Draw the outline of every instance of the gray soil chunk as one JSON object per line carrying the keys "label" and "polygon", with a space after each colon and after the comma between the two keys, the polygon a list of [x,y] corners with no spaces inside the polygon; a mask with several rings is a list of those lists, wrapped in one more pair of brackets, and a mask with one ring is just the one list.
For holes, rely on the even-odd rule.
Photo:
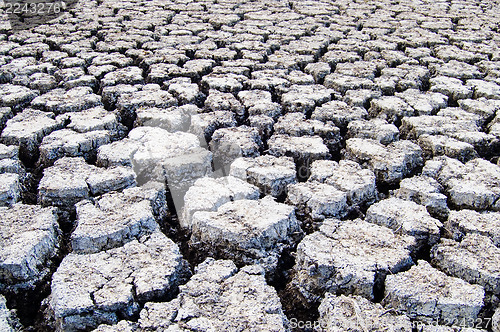
{"label": "gray soil chunk", "polygon": [[103,166],[120,165],[132,167],[138,163],[137,158],[146,159],[149,157],[159,162],[163,159],[171,157],[172,153],[178,153],[199,147],[199,142],[195,135],[184,133],[171,133],[161,128],[149,127],[139,127],[133,129],[125,139],[102,147],[99,150],[97,164]]}
{"label": "gray soil chunk", "polygon": [[472,234],[478,234],[489,237],[497,247],[500,247],[500,212],[485,212],[481,213],[471,210],[464,209],[459,211],[450,211],[449,217],[445,223],[445,228],[455,240],[460,241],[465,235]]}
{"label": "gray soil chunk", "polygon": [[412,332],[412,324],[409,318],[404,315],[399,315],[392,313],[387,313],[385,309],[378,303],[374,303],[360,296],[343,296],[345,295],[336,296],[330,293],[326,293],[325,297],[322,301],[318,309],[320,316],[318,322],[320,326],[315,330],[320,331],[362,331]]}
{"label": "gray soil chunk", "polygon": [[394,234],[390,229],[360,220],[349,220],[343,221],[332,219],[326,219],[319,230],[305,237],[298,245],[293,283],[308,301],[314,301],[319,300],[324,292],[330,292],[336,294],[351,294],[360,295],[369,299],[374,299],[374,288],[378,283],[382,282],[387,274],[396,273],[409,267],[413,264],[409,248],[414,245],[414,239],[410,236]]}
{"label": "gray soil chunk", "polygon": [[184,75],[193,79],[197,80],[201,78],[201,76],[205,75],[215,66],[215,61],[207,59],[193,59],[195,60],[190,60],[185,63],[182,68]]}
{"label": "gray soil chunk", "polygon": [[18,174],[8,173],[0,174],[0,206],[10,206],[12,205],[20,200],[21,192],[20,178]]}
{"label": "gray soil chunk", "polygon": [[479,127],[474,119],[455,119],[445,116],[440,116],[422,115],[420,116],[403,118],[400,129],[402,137],[409,139],[418,139],[422,135],[426,134],[431,135],[443,135],[452,136],[458,132],[479,131]]}
{"label": "gray soil chunk", "polygon": [[21,175],[24,175],[24,169],[19,159],[19,146],[8,146],[0,143],[0,173],[13,173]]}
{"label": "gray soil chunk", "polygon": [[140,187],[126,189],[121,193],[107,193],[93,203],[87,200],[76,203],[76,228],[71,236],[71,245],[74,253],[93,253],[121,246],[128,242],[155,231],[159,228],[153,212],[153,205],[157,203],[159,209],[165,209],[166,202],[163,191],[163,202],[159,201],[162,194],[157,188],[144,189]]}
{"label": "gray soil chunk", "polygon": [[20,109],[31,102],[39,93],[26,87],[18,85],[6,84],[2,84],[0,87],[0,107],[10,107],[14,109]]}
{"label": "gray soil chunk", "polygon": [[262,116],[267,116],[273,119],[277,119],[282,113],[282,108],[280,104],[272,102],[262,101],[264,102],[260,102],[253,105],[248,108],[248,115],[251,116],[261,115]]}
{"label": "gray soil chunk", "polygon": [[399,130],[395,125],[391,124],[384,120],[379,118],[375,118],[368,120],[355,120],[349,123],[348,128],[347,137],[352,138],[356,137],[361,138],[374,139],[385,145],[395,141],[399,140]]}
{"label": "gray soil chunk", "polygon": [[166,108],[174,106],[177,106],[178,102],[171,94],[166,91],[162,90],[158,84],[147,84],[141,89],[143,90],[133,92],[120,94],[115,105],[121,114],[122,122],[126,125],[132,124],[136,114],[136,110],[141,107],[153,107]]}
{"label": "gray soil chunk", "polygon": [[450,203],[457,207],[468,209],[481,210],[489,209],[496,211],[500,211],[500,167],[486,160],[479,158],[474,159],[464,164],[457,160],[446,157],[439,157],[427,162],[424,171],[429,171],[431,176],[435,177],[444,187]]}
{"label": "gray soil chunk", "polygon": [[173,83],[168,86],[168,92],[172,94],[173,96],[177,98],[180,104],[190,104],[201,105],[202,102],[205,96],[199,89],[198,84],[188,83]]}
{"label": "gray soil chunk", "polygon": [[358,164],[352,161],[346,160],[342,160],[338,162],[325,160],[319,160],[312,163],[310,177],[307,181],[319,182],[331,185],[340,190],[346,192],[347,196],[347,204],[354,205],[365,203],[370,203],[377,198],[376,179],[374,173],[368,169],[364,169]]}
{"label": "gray soil chunk", "polygon": [[451,158],[455,158],[462,162],[466,162],[472,159],[477,158],[477,154],[474,148],[474,146],[468,143],[460,141],[450,137],[442,135],[430,135],[424,134],[419,136],[418,142],[428,160],[435,156],[445,155]]}
{"label": "gray soil chunk", "polygon": [[261,264],[271,276],[277,267],[278,260],[283,250],[293,245],[294,237],[299,236],[302,232],[295,216],[294,207],[275,202],[270,196],[257,200],[238,200],[224,204],[218,208],[217,212],[196,212],[192,218],[192,235],[190,241],[191,245],[202,245],[204,250],[215,257],[234,260],[239,264]]}
{"label": "gray soil chunk", "polygon": [[212,136],[212,139],[209,144],[210,148],[213,153],[214,164],[217,172],[217,168],[224,168],[228,171],[232,162],[239,157],[256,157],[260,155],[260,150],[264,147],[261,138],[257,129],[246,126],[241,126],[239,127],[217,129]]}
{"label": "gray soil chunk", "polygon": [[456,78],[443,76],[437,76],[429,80],[430,84],[430,92],[438,92],[447,96],[448,96],[451,101],[458,101],[456,100],[471,98],[473,95],[473,91],[472,87],[463,85],[462,81]]}
{"label": "gray soil chunk", "polygon": [[95,131],[107,131],[111,138],[115,139],[122,137],[126,129],[118,120],[118,117],[116,113],[107,111],[101,106],[96,107],[73,113],[68,113],[60,117],[69,123],[65,127],[79,133],[85,133]]}
{"label": "gray soil chunk", "polygon": [[245,115],[245,109],[241,103],[237,100],[233,94],[229,93],[223,93],[217,90],[210,90],[207,98],[205,101],[205,107],[210,111],[230,111],[234,113],[237,120],[242,120]]}
{"label": "gray soil chunk", "polygon": [[[309,166],[313,161],[321,159],[326,159],[330,156],[328,148],[324,143],[321,137],[315,136],[307,136],[295,137],[279,134],[275,134],[268,140],[269,154],[279,157],[283,156],[292,157],[297,165],[297,167],[301,167],[300,173],[307,173],[308,169],[301,169]],[[301,174],[298,176],[303,176],[306,174]]]}
{"label": "gray soil chunk", "polygon": [[201,81],[201,87],[206,90],[218,90],[221,92],[233,93],[237,93],[243,89],[243,85],[241,81],[245,81],[247,80],[246,76],[233,74],[210,74],[203,77]]}
{"label": "gray soil chunk", "polygon": [[149,67],[148,74],[146,80],[148,83],[152,83],[161,84],[173,77],[180,74],[181,68],[174,64],[164,63],[157,63],[153,64]]}
{"label": "gray soil chunk", "polygon": [[365,89],[376,90],[377,88],[376,84],[371,79],[358,77],[336,73],[325,76],[324,85],[328,88],[333,89],[340,93],[344,94],[346,91],[350,90]]}
{"label": "gray soil chunk", "polygon": [[437,92],[427,92],[423,93],[416,89],[409,89],[399,93],[395,93],[396,97],[403,99],[406,103],[414,109],[417,115],[431,115],[436,113],[439,109],[447,107],[448,96]]}
{"label": "gray soil chunk", "polygon": [[139,322],[141,328],[145,330],[176,330],[240,331],[249,329],[259,331],[288,331],[288,322],[275,289],[267,284],[260,266],[247,266],[238,270],[232,261],[214,260],[210,258],[196,267],[194,275],[187,284],[180,286],[180,292],[177,298],[169,302],[157,303],[150,302],[145,304],[144,308],[141,312]]}
{"label": "gray soil chunk", "polygon": [[270,92],[263,90],[246,90],[244,91],[240,91],[238,94],[238,98],[242,103],[245,108],[249,108],[258,104],[263,103],[272,103],[272,96]]}
{"label": "gray soil chunk", "polygon": [[139,84],[143,84],[144,82],[143,74],[143,70],[138,67],[132,66],[116,70],[106,74],[101,81],[101,86],[105,87],[106,86],[111,86],[121,84],[132,84],[130,85]]}
{"label": "gray soil chunk", "polygon": [[377,69],[375,62],[363,61],[357,61],[352,63],[350,62],[340,63],[336,65],[335,73],[342,75],[348,75],[363,78],[367,78],[373,80],[375,76]]}
{"label": "gray soil chunk", "polygon": [[493,332],[499,332],[500,330],[500,308],[497,308],[492,318],[492,328]]}
{"label": "gray soil chunk", "polygon": [[425,207],[412,201],[408,201],[397,198],[388,198],[372,205],[366,212],[366,221],[391,228],[394,232],[413,236],[416,241],[416,247],[412,248],[415,251],[425,250],[425,248],[434,245],[439,241],[440,235],[440,228],[442,225],[440,221],[430,216]]}
{"label": "gray soil chunk", "polygon": [[361,164],[365,164],[373,170],[379,182],[389,184],[394,184],[399,182],[402,178],[406,177],[415,171],[417,167],[422,166],[423,162],[422,152],[419,146],[407,140],[396,141],[385,146],[377,141],[371,139],[351,138],[346,141],[346,157]]}
{"label": "gray soil chunk", "polygon": [[472,285],[458,278],[450,277],[434,268],[427,261],[420,260],[417,265],[412,267],[409,271],[387,276],[386,280],[385,297],[382,303],[386,308],[391,308],[400,313],[404,313],[412,319],[431,323],[437,320],[440,324],[447,325],[456,324],[464,319],[474,321],[483,306],[484,288],[478,285]]}
{"label": "gray soil chunk", "polygon": [[317,63],[312,63],[308,64],[305,68],[305,72],[310,74],[313,76],[316,83],[322,83],[326,75],[330,74],[331,70],[331,68],[329,64],[324,62],[319,62]]}
{"label": "gray soil chunk", "polygon": [[368,117],[368,113],[365,109],[361,107],[351,106],[346,103],[341,101],[333,100],[315,109],[311,116],[311,119],[316,120],[324,122],[331,121],[338,127],[345,130],[350,122],[356,120],[364,119]]}
{"label": "gray soil chunk", "polygon": [[483,125],[493,118],[500,108],[500,100],[493,100],[482,97],[478,99],[463,99],[458,101],[458,105],[464,110],[471,113],[478,115],[480,118],[480,122],[477,124]]}
{"label": "gray soil chunk", "polygon": [[59,249],[60,233],[55,209],[21,204],[16,204],[11,207],[0,207],[0,237],[1,241],[0,252],[0,289],[11,288],[33,288],[47,275],[51,264],[50,260],[57,254]]}
{"label": "gray soil chunk", "polygon": [[190,115],[197,114],[200,109],[193,105],[185,105],[180,107],[159,108],[157,107],[141,107],[136,110],[137,117],[134,122],[134,127],[146,126],[162,128],[170,132],[185,131],[190,126]]}
{"label": "gray soil chunk", "polygon": [[93,58],[91,64],[97,66],[109,65],[113,65],[121,68],[124,67],[132,65],[133,61],[131,58],[129,58],[122,54],[116,52],[114,53],[104,53]]}
{"label": "gray soil chunk", "polygon": [[406,116],[410,116],[414,115],[414,109],[407,104],[404,100],[398,97],[392,96],[384,96],[377,99],[373,99],[371,102],[371,106],[368,113],[372,116],[377,116],[388,121],[388,122],[392,123],[396,122],[402,118]]}
{"label": "gray soil chunk", "polygon": [[431,258],[434,265],[447,274],[464,280],[472,284],[478,284],[484,287],[485,291],[491,292],[497,295],[500,291],[500,248],[496,247],[490,238],[477,234],[469,234],[464,237],[461,242],[447,239],[441,239],[441,242],[432,248],[431,253]]}
{"label": "gray soil chunk", "polygon": [[251,78],[253,79],[247,81],[247,83],[251,89],[260,89],[269,91],[273,91],[277,88],[284,88],[289,86],[290,82],[286,79],[287,73],[283,70],[272,70],[259,70],[251,72]]}
{"label": "gray soil chunk", "polygon": [[35,73],[29,77],[30,81],[28,86],[30,89],[37,90],[41,93],[45,93],[57,87],[57,81],[55,77],[51,75],[44,73]]}
{"label": "gray soil chunk", "polygon": [[102,88],[101,91],[102,96],[102,100],[105,106],[109,109],[114,108],[118,99],[121,95],[130,94],[139,91],[139,86],[135,86],[124,84],[120,84],[115,86],[107,86]]}
{"label": "gray soil chunk", "polygon": [[315,84],[317,85],[294,85],[289,88],[287,92],[283,94],[281,99],[284,109],[288,112],[300,112],[306,114],[311,114],[315,107],[330,101],[333,93],[333,90],[325,88],[324,86]]}
{"label": "gray soil chunk", "polygon": [[290,184],[287,189],[287,202],[292,205],[296,206],[299,212],[309,217],[314,220],[322,220],[328,217],[344,217],[347,213],[347,194],[333,186],[327,184],[314,182],[305,182],[307,183]]}
{"label": "gray soil chunk", "polygon": [[21,326],[20,325],[15,315],[15,311],[11,310],[8,309],[6,305],[6,301],[3,295],[0,295],[0,330],[6,332],[14,332],[19,331]]}
{"label": "gray soil chunk", "polygon": [[111,249],[107,251],[86,255],[70,254],[65,257],[53,276],[51,287],[52,292],[49,300],[49,309],[56,323],[56,331],[65,331],[86,330],[95,328],[102,323],[117,323],[119,317],[130,318],[139,312],[139,302],[148,301],[166,297],[171,297],[185,277],[187,272],[186,264],[183,260],[177,245],[160,232],[155,232],[149,236],[127,243],[123,247]]}
{"label": "gray soil chunk", "polygon": [[418,175],[413,177],[404,179],[400,182],[400,186],[395,192],[395,197],[407,200],[410,200],[418,204],[425,206],[428,212],[433,216],[441,218],[445,218],[448,216],[449,210],[447,206],[447,197],[443,194],[444,188],[434,179],[430,177],[421,175]]}
{"label": "gray soil chunk", "polygon": [[[402,124],[400,128],[401,136],[407,139],[417,139],[422,135],[444,135],[469,144],[473,145],[476,151],[485,153],[497,144],[498,138],[493,135],[489,135],[481,131],[481,116],[456,108],[449,108],[440,111],[436,116],[428,116],[406,117],[402,119]],[[449,154],[457,155],[456,149],[449,148]],[[457,144],[452,144],[453,140],[447,144],[452,146]]]}
{"label": "gray soil chunk", "polygon": [[122,320],[117,323],[117,324],[113,325],[103,324],[99,325],[97,329],[93,330],[93,332],[138,332],[139,330],[137,323],[132,322],[123,320]]}
{"label": "gray soil chunk", "polygon": [[350,90],[346,91],[345,95],[343,100],[348,104],[352,106],[359,107],[364,107],[369,108],[369,104],[372,99],[381,97],[381,91],[364,89],[360,89],[358,90]]}
{"label": "gray soil chunk", "polygon": [[324,123],[317,120],[306,119],[305,114],[296,112],[294,113],[288,113],[278,119],[278,120],[274,126],[274,132],[278,134],[285,134],[298,137],[303,136],[312,136],[317,135],[321,137],[330,150],[338,150],[341,139],[340,133],[340,129],[331,122]]}
{"label": "gray soil chunk", "polygon": [[54,89],[34,99],[31,103],[31,107],[45,111],[52,112],[56,114],[60,114],[68,112],[77,112],[94,107],[102,105],[101,96],[94,94],[90,87],[75,87],[69,90],[61,89]]}
{"label": "gray soil chunk", "polygon": [[[141,183],[153,180],[168,183],[176,204],[184,204],[180,201],[176,201],[177,198],[181,199],[188,188],[199,178],[212,173],[212,156],[211,152],[201,147],[199,139],[193,134],[182,132],[170,133],[164,129],[152,127],[138,127],[129,132],[128,138],[100,147],[98,151],[97,164],[108,167],[112,165],[121,165],[132,167]],[[181,205],[176,207],[180,211]]]}
{"label": "gray soil chunk", "polygon": [[83,133],[78,133],[68,129],[63,129],[53,132],[44,138],[40,147],[40,162],[45,165],[51,165],[54,161],[63,157],[83,157],[88,161],[95,159],[98,147],[110,143],[111,139],[107,131],[100,130]]}
{"label": "gray soil chunk", "polygon": [[246,181],[258,187],[263,195],[270,195],[277,198],[286,195],[288,185],[297,182],[295,165],[292,158],[286,157],[277,157],[270,155],[264,155],[254,158],[238,158],[231,164],[230,175]]}
{"label": "gray soil chunk", "polygon": [[214,112],[205,113],[199,114],[195,114],[191,116],[191,123],[189,131],[194,134],[201,138],[204,138],[207,143],[211,140],[213,134],[217,129],[231,127],[235,127],[237,124],[234,113],[227,111],[216,111]]}
{"label": "gray soil chunk", "polygon": [[466,63],[457,61],[456,60],[452,60],[448,62],[441,65],[435,65],[436,74],[439,75],[451,77],[458,79],[471,79],[482,78],[484,75],[479,70],[476,66],[470,65]]}
{"label": "gray soil chunk", "polygon": [[181,226],[190,229],[192,224],[192,217],[195,212],[202,211],[216,211],[222,205],[228,202],[243,199],[254,200],[259,198],[260,193],[258,188],[242,180],[232,176],[229,176],[215,179],[210,177],[200,178],[189,189],[186,193],[184,198],[185,204],[182,212],[182,216],[179,220]]}
{"label": "gray soil chunk", "polygon": [[43,206],[47,206],[51,205],[66,208],[70,208],[80,200],[87,199],[91,196],[96,196],[107,192],[131,187],[136,185],[136,176],[133,170],[129,168],[119,166],[107,168],[100,168],[86,163],[82,157],[64,157],[55,162],[53,166],[45,169],[42,178],[38,187],[38,201]]}
{"label": "gray soil chunk", "polygon": [[274,122],[273,118],[270,117],[266,115],[254,115],[248,117],[248,122],[250,127],[254,127],[255,128],[259,131],[259,135],[261,136],[263,141],[267,141],[269,139],[273,132]]}
{"label": "gray soil chunk", "polygon": [[8,120],[9,119],[13,117],[14,115],[10,107],[0,107],[0,133],[4,128]]}
{"label": "gray soil chunk", "polygon": [[13,118],[7,121],[6,126],[2,132],[1,136],[1,140],[4,144],[11,145],[18,145],[20,149],[19,153],[21,157],[30,160],[36,159],[39,146],[43,138],[52,132],[63,127],[63,121],[59,119],[54,119],[54,114],[31,109],[27,109],[17,115]]}
{"label": "gray soil chunk", "polygon": [[474,93],[473,97],[477,99],[483,97],[490,99],[500,99],[500,85],[493,83],[495,82],[482,81],[484,80],[471,79],[466,82],[466,86],[472,86],[474,89]]}

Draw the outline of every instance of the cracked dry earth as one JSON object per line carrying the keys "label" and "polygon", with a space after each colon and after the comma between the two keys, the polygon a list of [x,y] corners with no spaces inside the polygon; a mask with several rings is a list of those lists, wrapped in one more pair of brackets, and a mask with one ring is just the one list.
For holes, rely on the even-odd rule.
{"label": "cracked dry earth", "polygon": [[57,18],[16,32],[9,28],[9,16],[2,14],[0,29],[0,331],[412,331],[500,331],[500,3],[496,1],[435,0],[379,1],[175,0],[133,1],[100,0],[78,2]]}

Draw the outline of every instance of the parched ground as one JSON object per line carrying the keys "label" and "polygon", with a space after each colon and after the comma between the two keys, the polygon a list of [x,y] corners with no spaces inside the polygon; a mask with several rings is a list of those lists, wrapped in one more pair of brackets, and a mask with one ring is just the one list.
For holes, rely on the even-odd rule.
{"label": "parched ground", "polygon": [[43,14],[48,6],[3,0],[0,24],[0,331],[246,331],[500,331],[500,1],[330,1],[164,0],[56,2],[61,13]]}

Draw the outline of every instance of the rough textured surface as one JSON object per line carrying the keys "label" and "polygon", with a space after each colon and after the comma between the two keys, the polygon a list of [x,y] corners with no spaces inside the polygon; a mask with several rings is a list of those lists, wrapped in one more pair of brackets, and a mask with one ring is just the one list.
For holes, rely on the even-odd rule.
{"label": "rough textured surface", "polygon": [[15,203],[19,201],[21,193],[20,183],[18,174],[6,173],[0,175],[0,206],[10,206]]}
{"label": "rough textured surface", "polygon": [[149,236],[128,243],[121,247],[98,253],[87,255],[70,254],[66,256],[52,278],[52,291],[49,304],[56,322],[56,327],[59,331],[88,329],[97,327],[100,323],[116,323],[119,317],[131,317],[139,312],[138,303],[172,295],[186,274],[186,267],[178,248],[176,244],[161,233],[157,232]]}
{"label": "rough textured surface", "polygon": [[53,164],[55,165],[44,170],[44,175],[40,182],[38,189],[38,201],[44,206],[51,205],[61,207],[70,207],[82,199],[87,199],[91,196],[96,196],[111,191],[131,187],[136,185],[136,175],[132,169],[120,166],[105,168],[100,168],[86,163],[82,157],[75,158],[62,158]]}
{"label": "rough textured surface", "polygon": [[319,320],[320,326],[317,331],[325,330],[332,331],[365,331],[412,332],[412,324],[406,315],[397,315],[393,313],[386,313],[386,310],[379,304],[375,304],[364,298],[359,296],[343,296],[345,295],[336,296],[330,293],[326,293],[325,296],[318,309],[320,316]]}
{"label": "rough textured surface", "polygon": [[38,152],[38,146],[42,141],[43,137],[58,129],[62,128],[63,124],[62,121],[54,119],[54,114],[33,110],[26,110],[7,121],[6,126],[1,135],[1,140],[4,144],[11,145],[18,145],[20,148],[20,156],[28,160],[33,160]]}
{"label": "rough textured surface", "polygon": [[[126,139],[99,147],[96,164],[105,166],[122,165],[132,167],[140,182],[145,182],[152,180],[163,182],[168,181],[172,195],[182,200],[184,193],[198,178],[208,175],[212,172],[212,156],[211,152],[200,147],[200,142],[195,135],[183,132],[170,133],[164,129],[152,127],[138,127],[131,131]],[[175,198],[179,211],[183,204]]]}
{"label": "rough textured surface", "polygon": [[0,258],[0,290],[11,287],[18,288],[33,287],[47,275],[51,264],[50,260],[57,254],[59,249],[60,233],[55,209],[21,204],[16,204],[9,208],[2,207],[0,215],[0,239],[1,243]]}
{"label": "rough textured surface", "polygon": [[0,328],[2,331],[9,332],[14,332],[18,330],[20,326],[18,325],[20,325],[15,316],[14,312],[9,310],[6,305],[6,301],[4,297],[0,294]]}
{"label": "rough textured surface", "polygon": [[435,179],[425,176],[415,176],[410,178],[404,179],[400,182],[400,187],[395,193],[395,197],[407,200],[410,200],[418,204],[425,206],[428,212],[433,216],[441,218],[447,218],[449,211],[447,204],[447,197],[442,193],[444,189]]}
{"label": "rough textured surface", "polygon": [[469,234],[464,237],[461,242],[457,242],[447,239],[442,239],[440,243],[433,248],[431,254],[432,259],[435,265],[448,274],[462,279],[472,284],[478,284],[484,287],[485,290],[496,294],[500,291],[500,272],[499,267],[500,251],[489,238],[478,234]]}
{"label": "rough textured surface", "polygon": [[231,201],[246,199],[259,199],[259,192],[258,188],[244,181],[232,176],[215,179],[209,177],[198,179],[190,188],[186,193],[184,200],[185,202],[180,220],[179,221],[181,226],[190,229],[192,225],[192,218],[195,213],[199,211],[216,211],[222,205]]}
{"label": "rough textured surface", "polygon": [[326,217],[344,217],[347,213],[347,198],[346,193],[329,184],[313,182],[305,182],[307,183],[290,184],[287,189],[287,202],[292,205],[296,205],[297,209],[314,220],[322,220]]}
{"label": "rough textured surface", "polygon": [[397,198],[389,198],[374,204],[366,211],[366,221],[391,228],[396,233],[401,233],[413,236],[415,238],[417,247],[412,249],[419,250],[431,246],[438,242],[440,237],[440,228],[442,225],[440,221],[431,217],[424,206],[415,203],[411,201],[402,200]]}
{"label": "rough textured surface", "polygon": [[325,291],[335,293],[354,294],[373,299],[379,282],[383,282],[385,275],[400,272],[413,264],[409,248],[415,245],[413,237],[403,235],[395,235],[390,229],[360,220],[342,222],[334,219],[326,219],[319,231],[306,236],[300,243],[297,249],[296,265],[293,267],[296,272],[293,282],[307,300],[318,300]]}
{"label": "rough textured surface", "polygon": [[482,210],[485,209],[500,210],[500,167],[486,160],[479,158],[474,159],[464,164],[457,160],[445,157],[440,157],[427,162],[424,171],[439,181],[445,188],[450,203],[459,208]]}
{"label": "rough textured surface", "polygon": [[101,146],[110,143],[110,137],[108,132],[99,130],[83,133],[77,133],[71,130],[63,129],[54,132],[44,138],[40,146],[40,162],[47,165],[51,165],[56,160],[62,157],[78,157],[80,156],[89,161],[96,158],[96,149]]}
{"label": "rough textured surface", "polygon": [[293,239],[301,234],[301,230],[294,213],[294,208],[287,205],[275,202],[270,196],[259,200],[238,200],[221,205],[216,212],[196,212],[192,218],[192,235],[190,241],[193,244],[200,242],[214,257],[233,259],[240,264],[251,264],[258,263],[262,265],[268,273],[272,273],[276,268],[279,256],[284,249],[293,244]]}
{"label": "rough textured surface", "polygon": [[143,187],[125,189],[122,193],[109,193],[102,196],[93,203],[87,200],[76,203],[76,227],[71,236],[71,245],[74,253],[93,253],[117,247],[142,236],[156,231],[159,227],[155,219],[154,210],[164,215],[166,208],[165,192],[160,183],[150,183]]}
{"label": "rough textured surface", "polygon": [[397,127],[392,124],[387,123],[387,121],[377,118],[375,118],[368,121],[366,120],[355,120],[349,123],[347,128],[348,130],[347,136],[350,137],[373,139],[385,145],[398,140],[399,138],[399,131]]}
{"label": "rough textured surface", "polygon": [[419,146],[407,140],[398,141],[391,143],[387,147],[374,140],[370,139],[351,138],[346,141],[346,157],[361,164],[367,164],[374,172],[379,182],[389,184],[393,184],[398,182],[403,178],[409,175],[416,170],[416,168],[423,164],[422,152]]}
{"label": "rough textured surface", "polygon": [[286,194],[288,185],[297,182],[295,165],[292,158],[288,157],[277,157],[270,155],[265,155],[254,158],[238,158],[231,164],[230,171],[230,175],[245,180],[259,188],[262,194],[266,195],[270,195],[274,197],[280,197]]}
{"label": "rough textured surface", "polygon": [[489,237],[497,247],[500,247],[500,212],[487,212],[481,213],[471,210],[464,210],[466,209],[458,211],[450,211],[449,217],[445,223],[445,227],[450,234],[455,240],[460,241],[462,237],[468,234],[478,234]]}
{"label": "rough textured surface", "polygon": [[[100,0],[96,1],[67,1],[61,12],[46,16],[30,13],[0,15],[0,206],[20,204],[57,207],[62,238],[56,265],[71,252],[72,239],[90,239],[81,251],[118,249],[157,228],[176,243],[192,269],[210,255],[228,253],[238,267],[265,260],[266,277],[277,290],[290,325],[263,325],[261,330],[294,330],[293,317],[308,330],[318,323],[318,307],[324,293],[307,300],[293,287],[293,269],[302,232],[289,233],[276,243],[259,237],[252,250],[234,250],[191,239],[193,213],[215,213],[223,205],[246,201],[245,215],[258,215],[262,198],[269,196],[294,213],[302,230],[311,236],[332,215],[346,222],[370,220],[374,216],[398,236],[417,233],[416,244],[408,249],[412,258],[431,262],[430,248],[444,238],[459,242],[473,233],[485,236],[499,246],[497,214],[500,210],[500,35],[499,1],[286,0],[205,0],[131,1]],[[50,265],[51,272],[33,289],[2,293],[27,331],[52,331],[56,326],[46,313],[51,275],[57,266]],[[109,330],[142,330],[138,314],[145,304],[140,300],[134,316],[116,315],[116,321],[101,328]],[[188,319],[172,323],[169,330],[224,330],[226,325],[212,325],[203,317],[187,325]],[[487,293],[479,316],[481,330],[499,305],[498,294]],[[385,285],[382,277],[374,281],[374,300],[382,300]],[[236,323],[225,329],[252,330],[252,326]],[[264,208],[261,219],[272,220],[272,209]],[[440,322],[436,330],[461,330]],[[249,243],[258,236],[242,236],[238,243]],[[226,223],[219,238],[226,239]],[[155,180],[161,187],[146,187]],[[360,332],[367,332],[369,326],[359,326]],[[388,310],[380,319],[396,313]]]}
{"label": "rough textured surface", "polygon": [[232,261],[208,259],[196,267],[195,273],[188,283],[180,287],[180,293],[177,298],[172,301],[164,303],[147,303],[141,312],[139,322],[141,328],[147,330],[193,330],[200,329],[232,331],[248,330],[267,331],[286,331],[288,323],[275,289],[266,284],[262,268],[258,266],[247,266],[239,270]]}
{"label": "rough textured surface", "polygon": [[320,159],[324,159],[329,156],[329,150],[320,137],[314,136],[306,136],[296,137],[279,134],[275,134],[268,140],[269,150],[270,154],[278,157],[285,156],[293,158],[298,167],[305,167],[314,161]]}
{"label": "rough textured surface", "polygon": [[258,132],[255,128],[241,126],[241,127],[217,129],[213,134],[210,143],[210,148],[213,153],[214,164],[219,168],[229,168],[232,162],[239,157],[256,157],[260,155],[260,151],[262,148],[262,142]]}
{"label": "rough textured surface", "polygon": [[374,173],[370,170],[361,168],[357,163],[347,160],[342,160],[338,162],[330,161],[321,160],[313,162],[311,169],[311,174],[308,181],[324,183],[331,185],[340,190],[346,192],[347,196],[347,202],[352,205],[371,202],[377,197],[377,193],[375,181],[376,179]]}
{"label": "rough textured surface", "polygon": [[475,319],[483,305],[484,290],[481,286],[469,284],[461,279],[450,277],[432,267],[425,261],[421,260],[407,272],[387,276],[386,282],[385,297],[383,301],[384,306],[406,314],[411,318],[426,322],[436,321],[444,325],[453,325],[465,318],[466,320]]}

